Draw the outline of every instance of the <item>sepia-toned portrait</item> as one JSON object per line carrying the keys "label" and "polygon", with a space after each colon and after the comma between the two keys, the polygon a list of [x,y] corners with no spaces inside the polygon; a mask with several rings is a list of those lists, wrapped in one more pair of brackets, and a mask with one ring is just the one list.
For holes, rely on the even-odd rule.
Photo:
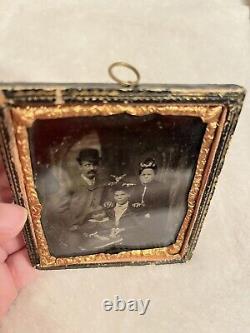
{"label": "sepia-toned portrait", "polygon": [[100,252],[116,253],[128,250],[162,247],[174,243],[187,209],[187,197],[192,181],[205,129],[205,126],[199,118],[191,117],[165,116],[155,114],[137,117],[126,114],[119,115],[45,120],[36,120],[29,132],[32,161],[38,195],[43,207],[41,221],[50,251],[55,256],[67,256],[92,254]]}

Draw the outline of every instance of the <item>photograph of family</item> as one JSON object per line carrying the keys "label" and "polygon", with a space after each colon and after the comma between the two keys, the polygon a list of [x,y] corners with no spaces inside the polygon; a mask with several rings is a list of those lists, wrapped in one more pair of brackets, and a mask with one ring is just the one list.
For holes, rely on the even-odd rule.
{"label": "photograph of family", "polygon": [[62,119],[36,120],[29,132],[32,167],[38,196],[43,208],[41,221],[51,254],[60,257],[101,253],[117,253],[130,250],[163,247],[174,243],[186,213],[187,207],[187,198],[192,182],[205,128],[205,126],[200,119],[193,117],[162,116],[155,114],[137,117],[125,114],[111,116],[83,117]]}

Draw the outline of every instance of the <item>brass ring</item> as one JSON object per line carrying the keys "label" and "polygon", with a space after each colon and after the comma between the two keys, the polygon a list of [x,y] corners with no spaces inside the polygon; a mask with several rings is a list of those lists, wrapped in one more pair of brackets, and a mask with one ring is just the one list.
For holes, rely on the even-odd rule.
{"label": "brass ring", "polygon": [[[116,62],[110,65],[108,69],[108,72],[111,78],[118,83],[123,86],[134,86],[138,85],[140,79],[140,75],[136,68],[129,64],[125,62],[119,61],[121,62]],[[128,81],[122,80],[115,76],[113,72],[113,69],[116,67],[124,67],[129,69],[136,75],[136,79],[133,81]]]}

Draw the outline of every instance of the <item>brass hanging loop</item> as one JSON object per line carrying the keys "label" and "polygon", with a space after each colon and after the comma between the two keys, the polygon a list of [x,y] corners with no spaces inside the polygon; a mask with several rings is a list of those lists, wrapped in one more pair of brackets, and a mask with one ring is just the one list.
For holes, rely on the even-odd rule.
{"label": "brass hanging loop", "polygon": [[[123,86],[129,87],[132,86],[132,87],[137,86],[140,80],[140,75],[137,69],[131,65],[125,62],[121,61],[117,62],[116,62],[110,65],[108,69],[108,72],[111,78],[119,84]],[[115,67],[124,67],[131,70],[135,75],[136,77],[135,81],[127,80],[128,81],[120,79],[115,75],[113,70],[114,70]]]}

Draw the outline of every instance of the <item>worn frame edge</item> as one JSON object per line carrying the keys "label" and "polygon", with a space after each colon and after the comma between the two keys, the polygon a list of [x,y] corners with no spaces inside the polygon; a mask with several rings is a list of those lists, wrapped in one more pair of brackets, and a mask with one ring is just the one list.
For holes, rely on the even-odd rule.
{"label": "worn frame edge", "polygon": [[[4,109],[0,104],[0,152],[5,169],[6,174],[11,188],[14,201],[14,203],[24,207],[24,203],[18,177],[14,163],[11,155],[9,141],[10,134],[5,123],[4,114]],[[39,257],[36,250],[36,244],[31,230],[29,218],[28,216],[24,225],[23,232],[22,232],[28,253],[32,266],[37,266],[40,262]]]}
{"label": "worn frame edge", "polygon": [[205,219],[209,209],[212,198],[214,194],[219,177],[224,165],[227,152],[229,147],[238,122],[241,111],[243,106],[243,102],[246,94],[246,90],[240,86],[241,90],[236,98],[227,105],[228,109],[227,123],[225,124],[213,164],[209,177],[205,192],[204,192],[198,215],[193,228],[190,239],[189,244],[188,250],[186,254],[183,259],[185,261],[191,260],[199,238]]}

